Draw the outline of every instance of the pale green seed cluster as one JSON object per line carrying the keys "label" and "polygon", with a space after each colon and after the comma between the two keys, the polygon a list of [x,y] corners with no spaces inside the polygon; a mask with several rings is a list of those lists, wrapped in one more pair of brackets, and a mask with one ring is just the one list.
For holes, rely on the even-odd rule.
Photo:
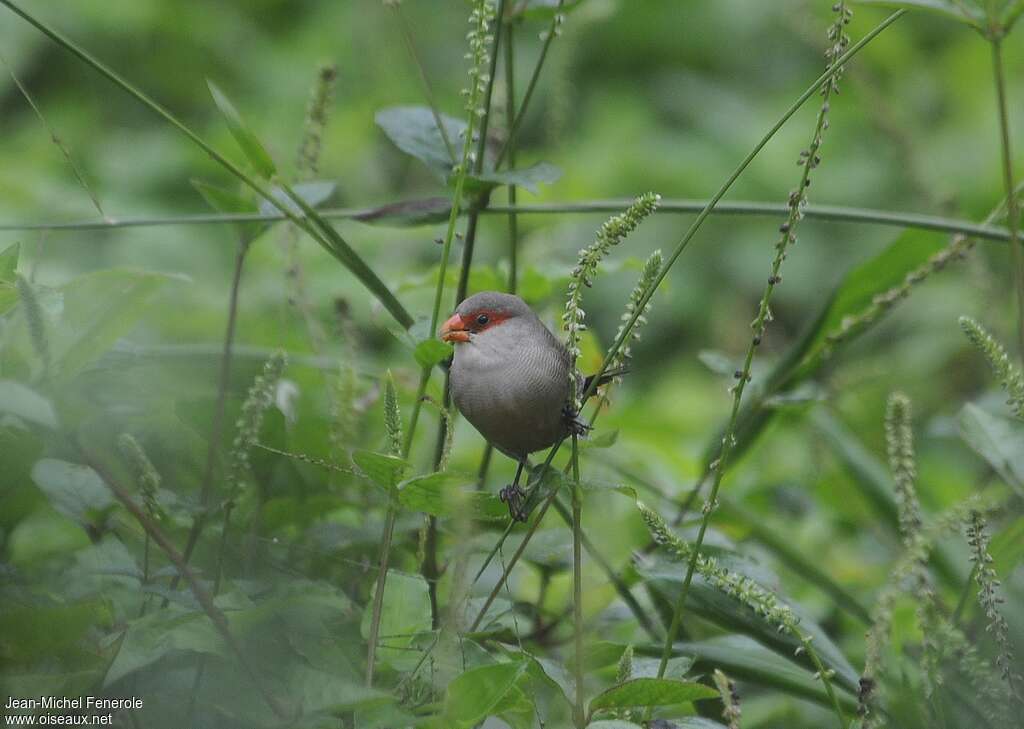
{"label": "pale green seed cluster", "polygon": [[[788,633],[802,639],[797,628],[799,620],[790,607],[780,602],[774,594],[747,577],[721,567],[714,558],[698,554],[695,570],[721,591],[754,610],[758,615],[777,627],[780,632]],[[654,541],[665,549],[674,560],[689,561],[694,553],[691,546],[673,534],[659,514],[639,502],[638,509]]]}
{"label": "pale green seed cluster", "polygon": [[478,0],[472,9],[469,18],[470,29],[467,35],[470,50],[464,55],[469,62],[470,86],[462,92],[467,99],[466,110],[478,118],[484,117],[488,111],[480,104],[485,96],[490,79],[489,72],[489,51],[494,39],[490,32],[490,25],[495,16],[495,9],[491,0]]}
{"label": "pale green seed cluster", "polygon": [[1021,373],[1011,362],[1005,348],[976,321],[969,317],[964,316],[959,319],[960,325],[969,339],[983,354],[988,360],[1002,387],[1009,397],[1008,403],[1015,414],[1020,418],[1024,418],[1024,377]]}
{"label": "pale green seed cluster", "polygon": [[966,537],[971,550],[971,559],[975,567],[975,579],[979,586],[978,597],[987,619],[986,630],[993,636],[998,648],[996,663],[1002,678],[1008,683],[1012,690],[1022,679],[1017,673],[1007,622],[998,606],[1005,601],[1000,592],[1001,583],[992,567],[993,558],[989,552],[989,539],[986,529],[986,521],[980,511],[974,510],[971,514],[966,526]]}
{"label": "pale green seed cluster", "polygon": [[384,406],[385,424],[389,454],[398,457],[402,456],[403,446],[402,425],[395,384],[389,369],[384,377]]}
{"label": "pale green seed cluster", "polygon": [[[611,249],[637,228],[641,221],[655,211],[661,198],[656,193],[645,193],[637,198],[623,213],[611,217],[599,229],[594,243],[579,252],[577,265],[571,272],[565,308],[562,318],[563,327],[567,333],[567,349],[574,362],[580,354],[579,346],[582,334],[587,329],[584,323],[585,313],[582,307],[583,291],[592,285],[601,261]],[[574,405],[578,411],[580,393],[576,391]],[[576,378],[574,366],[569,377],[575,385]]]}
{"label": "pale green seed cluster", "polygon": [[911,405],[909,400],[903,393],[892,393],[888,401],[885,422],[886,439],[890,468],[893,477],[898,508],[901,535],[905,546],[909,546],[921,526],[921,518],[915,483],[917,479],[911,422]]}
{"label": "pale green seed cluster", "polygon": [[122,454],[131,466],[138,486],[143,498],[143,502],[147,512],[153,517],[158,517],[161,512],[158,500],[158,492],[161,482],[161,477],[138,441],[131,434],[123,433],[118,437],[117,444]]}
{"label": "pale green seed cluster", "polygon": [[236,422],[237,433],[232,445],[230,461],[230,483],[233,488],[237,488],[250,465],[249,453],[258,440],[266,411],[274,404],[277,387],[286,364],[286,355],[280,351],[272,355],[265,364],[263,370],[254,380],[248,391],[247,396],[242,406],[241,414]]}
{"label": "pale green seed cluster", "polygon": [[[646,315],[650,309],[650,302],[649,295],[655,284],[662,268],[662,254],[660,250],[656,250],[649,256],[644,265],[637,283],[631,293],[625,310],[621,317],[621,323],[617,331],[615,339],[617,340],[624,335],[626,329],[636,312],[640,312],[618,351],[609,364],[609,369],[617,369],[625,366],[631,358],[631,343],[640,340],[640,328],[647,323]],[[648,303],[643,304],[646,298]]]}

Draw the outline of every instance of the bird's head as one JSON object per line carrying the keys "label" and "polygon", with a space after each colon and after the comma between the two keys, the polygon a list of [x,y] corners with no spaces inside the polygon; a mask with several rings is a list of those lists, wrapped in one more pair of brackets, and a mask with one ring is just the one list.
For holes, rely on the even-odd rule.
{"label": "bird's head", "polygon": [[533,312],[525,302],[517,296],[498,292],[487,291],[476,294],[464,300],[457,308],[454,314],[443,324],[439,334],[442,340],[453,343],[465,343],[471,341],[472,337],[505,325],[512,320],[522,317],[534,318]]}

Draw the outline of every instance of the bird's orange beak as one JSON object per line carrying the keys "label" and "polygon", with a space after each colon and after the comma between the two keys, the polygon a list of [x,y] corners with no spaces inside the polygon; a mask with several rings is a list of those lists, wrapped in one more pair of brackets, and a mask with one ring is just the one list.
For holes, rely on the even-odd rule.
{"label": "bird's orange beak", "polygon": [[455,314],[443,323],[440,332],[440,338],[446,342],[468,342],[470,339],[470,333],[466,328],[461,316]]}

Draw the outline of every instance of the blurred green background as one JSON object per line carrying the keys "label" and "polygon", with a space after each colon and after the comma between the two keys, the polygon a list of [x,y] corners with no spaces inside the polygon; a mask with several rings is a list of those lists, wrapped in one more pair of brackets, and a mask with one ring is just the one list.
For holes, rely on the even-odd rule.
{"label": "blurred green background", "polygon": [[[536,195],[520,190],[521,203],[629,197],[651,189],[666,198],[707,198],[820,69],[830,2],[731,0],[586,0],[570,13],[548,59],[519,140],[521,165],[544,160],[561,168],[562,177]],[[361,208],[446,192],[422,164],[397,150],[374,123],[374,114],[387,106],[424,103],[419,82],[392,13],[379,2],[134,0],[22,3],[151,95],[232,159],[242,159],[206,89],[208,78],[227,92],[285,172],[293,169],[309,94],[319,63],[336,62],[339,74],[323,142],[320,178],[338,182],[332,205]],[[837,354],[818,378],[822,400],[790,406],[726,477],[724,496],[747,506],[868,606],[898,550],[813,419],[823,411],[838,418],[876,458],[884,461],[883,409],[889,391],[902,389],[914,400],[923,507],[933,513],[999,478],[958,436],[957,413],[971,399],[1001,407],[989,371],[956,326],[959,314],[975,315],[1009,345],[1014,339],[1014,306],[1008,247],[982,240],[967,257],[926,281],[881,324]],[[164,487],[186,502],[200,482],[236,244],[230,226],[167,226],[95,231],[0,231],[0,249],[21,242],[20,270],[45,292],[86,273],[121,267],[174,275],[100,363],[50,392],[64,421],[98,442],[123,429],[137,432],[164,476]],[[990,49],[979,35],[937,16],[913,12],[881,36],[848,66],[808,198],[815,203],[937,214],[980,222],[1003,197]],[[704,226],[655,299],[629,378],[615,394],[600,431],[619,430],[615,452],[584,461],[595,478],[620,479],[631,471],[671,496],[685,494],[701,475],[702,455],[728,414],[730,379],[704,365],[710,351],[733,361],[744,352],[777,235],[774,219],[716,216]],[[329,333],[324,361],[315,360],[288,291],[280,225],[255,241],[243,274],[226,443],[246,388],[269,352],[281,347],[294,355],[286,376],[298,386],[294,422],[275,412],[267,442],[324,457],[331,418],[320,370],[351,360],[360,374],[358,426],[350,444],[379,449],[383,435],[375,378],[392,368],[407,413],[420,371],[389,317],[330,256],[306,238],[299,248],[312,306]],[[78,163],[109,217],[126,218],[209,212],[190,179],[233,185],[223,171],[176,131],[6,9],[0,9],[0,50]],[[261,454],[260,536],[321,551],[297,558],[276,542],[268,547],[306,579],[361,582],[348,595],[363,601],[371,578],[358,563],[372,560],[382,511],[365,520],[348,496],[324,495],[322,472]],[[12,582],[65,603],[60,577],[87,543],[27,477],[36,456],[69,457],[57,447],[8,439],[0,460],[0,553]],[[98,215],[47,131],[7,74],[0,74],[0,224],[94,220]],[[808,327],[844,274],[894,242],[901,232],[889,227],[807,220],[789,257],[760,360],[770,365]],[[520,215],[520,270],[527,296],[552,326],[560,314],[568,272],[605,215]],[[429,316],[443,224],[403,228],[340,222],[339,228],[417,317]],[[610,341],[641,261],[655,248],[671,251],[691,217],[659,213],[618,249],[585,302],[592,336],[587,367]],[[407,1],[402,6],[443,112],[461,117],[467,2]],[[725,199],[783,202],[798,178],[797,155],[808,141],[817,107],[813,99],[773,140]],[[859,668],[863,632],[824,595],[752,541],[743,549],[777,569],[783,588],[821,622]],[[647,541],[629,501],[598,493],[587,521],[617,565]],[[491,287],[507,269],[506,219],[488,214],[480,224],[473,287]],[[9,637],[0,639],[0,655],[28,675],[100,670],[94,662],[54,646],[49,662]],[[1019,29],[1004,45],[1018,178],[1024,177],[1024,46]],[[815,725],[821,714],[809,705],[755,692],[746,726]],[[545,22],[526,20],[518,33],[516,76],[521,86],[533,68]],[[483,441],[461,420],[456,429],[453,469],[475,473]],[[588,563],[588,614],[615,627],[616,614],[598,613],[612,598],[600,572]],[[436,412],[427,407],[411,460],[422,470],[432,458]],[[401,525],[396,566],[415,573],[417,518]],[[30,380],[34,370],[8,340],[3,377]],[[857,40],[885,16],[880,8],[859,7],[848,32]],[[518,599],[536,595],[537,575],[526,570],[512,583]],[[725,514],[716,527],[742,543],[750,528]],[[130,610],[123,605],[95,621],[111,636]],[[567,572],[556,580],[552,614],[570,598]],[[488,489],[511,477],[512,464],[496,457]],[[961,580],[970,568],[963,547],[954,552]],[[198,561],[212,560],[212,538]],[[440,399],[440,376],[429,391]]]}

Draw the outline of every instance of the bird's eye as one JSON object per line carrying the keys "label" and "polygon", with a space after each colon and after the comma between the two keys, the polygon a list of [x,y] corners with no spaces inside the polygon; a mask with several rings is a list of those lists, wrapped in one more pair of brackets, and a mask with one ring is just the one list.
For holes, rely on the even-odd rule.
{"label": "bird's eye", "polygon": [[489,317],[485,314],[481,314],[476,318],[477,325],[484,326],[489,323]]}

